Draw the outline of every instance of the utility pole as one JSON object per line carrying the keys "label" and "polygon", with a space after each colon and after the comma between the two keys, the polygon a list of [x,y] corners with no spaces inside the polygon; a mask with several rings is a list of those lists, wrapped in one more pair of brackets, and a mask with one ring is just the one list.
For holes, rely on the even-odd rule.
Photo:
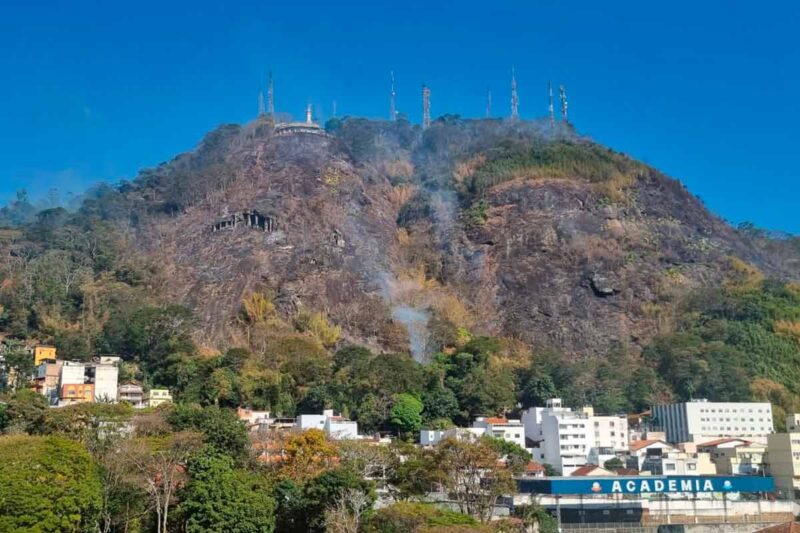
{"label": "utility pole", "polygon": [[549,99],[548,110],[548,114],[550,122],[551,127],[555,126],[554,104],[553,97],[553,93],[552,82],[548,80],[548,95]]}
{"label": "utility pole", "polygon": [[268,97],[267,110],[269,116],[274,118],[275,111],[274,102],[274,92],[272,71],[270,69],[268,80],[268,94],[267,92]]}
{"label": "utility pole", "polygon": [[519,102],[517,91],[517,86],[515,76],[515,71],[513,67],[512,68],[511,93],[511,120],[516,120],[519,118],[519,114],[518,110]]}
{"label": "utility pole", "polygon": [[391,121],[395,121],[397,116],[396,109],[396,104],[395,100],[396,96],[395,87],[395,80],[393,71],[390,71],[391,86],[390,97],[390,117],[389,117]]}
{"label": "utility pole", "polygon": [[423,113],[422,126],[424,130],[429,127],[431,123],[430,108],[430,96],[431,92],[427,85],[423,85],[422,89],[423,103]]}
{"label": "utility pole", "polygon": [[486,118],[491,118],[492,97],[491,90],[487,89],[486,98]]}
{"label": "utility pole", "polygon": [[566,92],[564,85],[560,85],[559,90],[560,94],[561,108],[561,114],[563,122],[568,122],[568,104]]}

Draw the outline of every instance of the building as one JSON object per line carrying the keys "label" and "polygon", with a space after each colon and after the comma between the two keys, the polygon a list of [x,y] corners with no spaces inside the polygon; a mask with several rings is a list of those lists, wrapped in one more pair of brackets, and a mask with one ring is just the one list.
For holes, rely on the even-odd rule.
{"label": "building", "polygon": [[146,406],[151,408],[156,407],[164,403],[172,402],[172,398],[170,393],[168,389],[151,389],[144,395],[144,402]]}
{"label": "building", "polygon": [[60,386],[68,385],[83,384],[87,382],[86,373],[86,363],[69,361],[64,361],[61,366],[60,380],[59,381]]}
{"label": "building", "polygon": [[50,405],[57,405],[59,398],[59,387],[62,361],[46,361],[38,365],[37,370],[37,374],[34,383],[34,390],[38,393],[46,397]]}
{"label": "building", "polygon": [[358,433],[357,422],[348,420],[340,416],[335,415],[333,410],[324,410],[321,415],[313,414],[303,414],[298,416],[295,422],[295,427],[302,431],[310,429],[318,429],[324,432],[330,438],[336,440],[354,439],[358,437]]}
{"label": "building", "polygon": [[484,434],[513,443],[524,449],[525,447],[525,432],[524,427],[520,420],[509,419],[498,417],[478,417],[473,423],[473,428],[484,429]]}
{"label": "building", "polygon": [[34,349],[34,365],[38,367],[42,363],[46,361],[53,361],[57,360],[57,351],[55,347],[51,346],[36,346]]}
{"label": "building", "polygon": [[786,421],[787,433],[775,433],[768,436],[767,459],[769,473],[774,477],[777,488],[785,494],[791,497],[800,497],[800,414],[788,415]]}
{"label": "building", "polygon": [[92,403],[94,399],[94,385],[89,383],[81,383],[79,384],[64,384],[61,386],[58,403],[59,406],[66,406],[81,403]]}
{"label": "building", "polygon": [[447,439],[452,439],[459,440],[470,439],[470,440],[479,438],[486,433],[486,429],[482,427],[474,427],[466,428],[455,427],[444,430],[436,430],[424,429],[420,431],[420,444],[423,446],[432,446],[437,444],[441,441]]}
{"label": "building", "polygon": [[120,402],[124,401],[130,403],[135,408],[139,408],[144,407],[144,391],[141,385],[130,383],[119,385],[118,390],[117,398]]}
{"label": "building", "polygon": [[766,444],[767,436],[773,432],[772,408],[769,402],[710,402],[704,399],[687,402],[654,406],[652,411],[655,421],[666,433],[668,441],[673,443],[690,442],[700,443],[723,438],[743,438],[759,443]]}
{"label": "building", "polygon": [[116,403],[118,392],[118,380],[119,370],[116,364],[92,364],[87,366],[86,371],[86,375],[89,382],[94,384],[95,402],[106,403]]}
{"label": "building", "polygon": [[573,471],[570,475],[572,477],[607,476],[606,477],[615,475],[614,473],[599,466],[595,464],[587,464]]}
{"label": "building", "polygon": [[269,411],[265,411],[253,410],[240,407],[237,410],[237,417],[245,423],[251,430],[256,429],[263,424],[269,424],[271,420]]}
{"label": "building", "polygon": [[591,458],[604,461],[628,451],[628,422],[626,416],[596,416],[590,406],[577,411],[564,407],[558,398],[547,400],[545,407],[532,407],[523,412],[522,420],[525,436],[529,444],[528,449],[534,454],[534,460],[551,465],[564,476],[568,476],[572,471],[589,463]]}
{"label": "building", "polygon": [[741,439],[731,438],[725,438],[697,445],[698,451],[709,455],[716,468],[717,475],[763,475],[765,471],[766,446]]}
{"label": "building", "polygon": [[662,440],[648,440],[630,443],[629,453],[626,459],[626,468],[637,470],[644,475],[716,475],[716,469],[708,453],[699,453],[690,448],[681,449]]}

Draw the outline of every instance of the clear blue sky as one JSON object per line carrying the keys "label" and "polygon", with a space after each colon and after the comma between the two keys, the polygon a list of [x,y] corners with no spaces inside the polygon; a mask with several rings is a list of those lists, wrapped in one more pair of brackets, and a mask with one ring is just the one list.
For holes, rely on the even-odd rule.
{"label": "clear blue sky", "polygon": [[734,222],[750,220],[763,227],[800,233],[800,105],[799,3],[793,2],[696,1],[496,1],[423,2],[419,1],[219,2],[49,2],[0,0],[0,203],[21,187],[41,196],[51,187],[77,192],[97,180],[117,181],[193,147],[203,134],[220,123],[248,121],[257,112],[257,94],[270,68],[275,72],[276,108],[301,117],[306,101],[322,107],[323,119],[336,99],[340,115],[387,116],[387,71],[396,71],[399,110],[419,121],[421,83],[431,86],[433,114],[483,115],[485,89],[492,89],[497,114],[508,113],[509,67],[516,65],[523,117],[542,116],[546,111],[546,80],[567,85],[572,120],[582,132],[658,167],[683,181],[718,214]]}

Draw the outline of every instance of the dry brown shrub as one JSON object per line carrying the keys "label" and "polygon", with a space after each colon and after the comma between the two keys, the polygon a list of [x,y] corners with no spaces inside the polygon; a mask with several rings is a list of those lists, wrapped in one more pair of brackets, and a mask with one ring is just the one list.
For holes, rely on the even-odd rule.
{"label": "dry brown shrub", "polygon": [[453,174],[453,178],[456,184],[461,184],[465,179],[469,177],[481,166],[486,162],[486,155],[479,154],[471,158],[456,164]]}
{"label": "dry brown shrub", "polygon": [[774,323],[773,328],[776,333],[786,335],[794,339],[795,341],[800,342],[800,321],[784,320],[779,320]]}
{"label": "dry brown shrub", "polygon": [[764,276],[758,268],[734,256],[729,256],[728,261],[731,274],[729,280],[726,285],[730,290],[747,291],[760,289],[764,280]]}
{"label": "dry brown shrub", "polygon": [[385,174],[392,177],[408,179],[414,174],[414,166],[410,161],[403,159],[396,160],[382,162],[382,169]]}
{"label": "dry brown shrub", "polygon": [[410,185],[400,185],[392,188],[392,189],[389,193],[389,199],[395,209],[399,209],[409,201],[416,193],[418,189],[416,186]]}

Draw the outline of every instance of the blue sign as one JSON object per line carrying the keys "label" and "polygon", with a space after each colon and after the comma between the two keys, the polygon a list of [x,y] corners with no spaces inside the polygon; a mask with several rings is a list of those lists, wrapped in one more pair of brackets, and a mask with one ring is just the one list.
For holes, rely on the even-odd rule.
{"label": "blue sign", "polygon": [[697,493],[720,492],[771,492],[775,490],[774,479],[770,477],[740,476],[620,476],[618,477],[601,477],[547,478],[524,480],[518,480],[518,490],[522,493],[557,494],[630,494],[653,493]]}

